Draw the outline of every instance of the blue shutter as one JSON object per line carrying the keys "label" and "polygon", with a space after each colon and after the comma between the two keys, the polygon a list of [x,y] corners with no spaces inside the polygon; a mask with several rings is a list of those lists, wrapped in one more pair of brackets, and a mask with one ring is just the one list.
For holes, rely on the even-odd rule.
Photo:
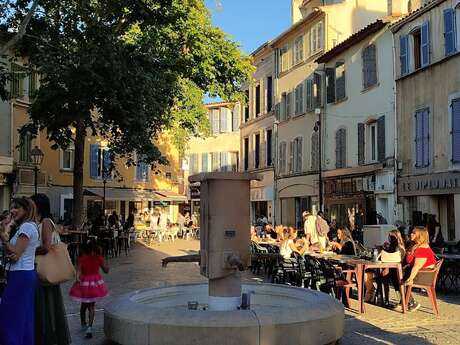
{"label": "blue shutter", "polygon": [[409,64],[408,43],[408,35],[401,35],[400,38],[400,53],[401,75],[406,75],[409,71]]}
{"label": "blue shutter", "polygon": [[103,173],[102,171],[103,178],[108,179],[108,180],[112,179],[111,168],[112,160],[111,162],[110,151],[108,150],[103,150],[104,169]]}
{"label": "blue shutter", "polygon": [[90,176],[95,179],[98,178],[98,169],[99,161],[98,162],[99,155],[98,157],[99,145],[97,144],[91,144],[90,147]]}
{"label": "blue shutter", "polygon": [[456,51],[456,26],[455,13],[454,9],[450,8],[444,10],[444,31],[445,51],[445,55],[450,55]]}
{"label": "blue shutter", "polygon": [[415,166],[418,167],[422,167],[423,165],[423,111],[417,111],[415,116],[416,122],[415,147],[416,146],[415,150],[416,156],[416,162]]}
{"label": "blue shutter", "polygon": [[423,162],[425,167],[430,165],[430,135],[429,114],[429,110],[427,109],[426,108],[423,114],[423,138],[424,142],[423,149]]}
{"label": "blue shutter", "polygon": [[453,100],[451,105],[452,109],[452,162],[456,163],[460,163],[460,98],[458,98]]}
{"label": "blue shutter", "polygon": [[421,65],[422,67],[426,66],[430,64],[430,35],[429,22],[427,21],[422,24],[421,29]]}

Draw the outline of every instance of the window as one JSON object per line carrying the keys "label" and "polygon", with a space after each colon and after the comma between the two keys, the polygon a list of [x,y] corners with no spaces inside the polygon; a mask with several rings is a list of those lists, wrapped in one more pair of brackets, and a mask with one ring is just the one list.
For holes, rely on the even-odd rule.
{"label": "window", "polygon": [[213,172],[219,171],[220,169],[220,153],[218,152],[212,152],[211,155],[211,168]]}
{"label": "window", "polygon": [[[189,169],[190,175],[193,175],[199,173],[199,159],[198,154],[194,153],[189,155]],[[137,177],[137,174],[136,175]]]}
{"label": "window", "polygon": [[245,93],[245,100],[246,102],[244,110],[244,120],[245,122],[249,121],[250,117],[249,104],[249,90],[246,90]]}
{"label": "window", "polygon": [[313,111],[314,109],[314,83],[312,78],[306,80],[306,98],[305,96],[306,102],[306,110],[309,111]]}
{"label": "window", "polygon": [[266,131],[266,164],[267,166],[271,166],[272,164],[272,131],[271,129]]}
{"label": "window", "polygon": [[326,68],[326,80],[327,86],[326,84],[327,99],[327,103],[334,103],[336,98],[335,85],[335,69],[333,68]]}
{"label": "window", "polygon": [[24,133],[20,135],[19,140],[19,161],[22,162],[27,163],[31,162],[32,139],[32,137],[31,133]]}
{"label": "window", "polygon": [[321,74],[317,73],[313,73],[313,89],[314,103],[314,107],[319,107],[323,106],[323,102],[322,83],[322,78]]}
{"label": "window", "polygon": [[319,22],[312,27],[309,33],[310,35],[310,45],[309,50],[310,54],[308,55],[312,55],[315,54],[324,48],[323,27],[323,22]]}
{"label": "window", "polygon": [[294,44],[294,49],[295,61],[294,59],[295,64],[297,64],[303,61],[304,45],[304,36],[302,35],[298,37],[297,37]]}
{"label": "window", "polygon": [[318,171],[319,169],[320,156],[319,153],[319,134],[318,132],[314,132],[311,137],[311,170],[314,171]]}
{"label": "window", "polygon": [[[111,178],[111,171],[112,165],[110,152],[106,147],[102,147],[98,144],[90,144],[90,174],[91,178],[96,179],[103,179],[103,178],[107,179]],[[143,159],[142,155],[138,155],[138,164]],[[142,165],[146,163],[141,162]]]}
{"label": "window", "polygon": [[302,137],[298,137],[294,139],[293,150],[292,154],[293,156],[293,167],[292,167],[294,172],[301,172],[302,170],[302,165],[303,139]]}
{"label": "window", "polygon": [[335,137],[336,145],[336,168],[338,169],[347,167],[346,166],[346,128],[342,128],[336,131],[336,139]]}
{"label": "window", "polygon": [[235,172],[238,171],[238,152],[230,152],[229,155],[229,159],[231,170],[231,171]]}
{"label": "window", "polygon": [[299,115],[303,113],[304,111],[304,92],[303,83],[302,83],[298,85],[295,90],[295,115]]}
{"label": "window", "polygon": [[240,116],[240,108],[241,108],[239,103],[237,103],[234,107],[232,114],[232,131],[234,132],[239,130]]}
{"label": "window", "polygon": [[337,62],[336,65],[335,69],[335,73],[336,79],[335,78],[336,92],[336,96],[335,94],[336,101],[340,101],[346,98],[346,91],[345,70],[345,66],[344,62]]}
{"label": "window", "polygon": [[287,71],[289,68],[289,58],[288,54],[289,50],[287,45],[280,49],[280,60],[281,66],[280,71],[283,72]]}
{"label": "window", "polygon": [[255,111],[256,109],[255,116],[257,117],[260,115],[261,111],[261,95],[260,93],[261,89],[260,84],[256,86],[255,91]]}
{"label": "window", "polygon": [[401,35],[400,38],[400,73],[402,77],[408,73],[409,73],[409,56],[408,52],[409,46],[409,42],[408,35]]}
{"label": "window", "polygon": [[272,110],[273,104],[273,78],[272,76],[268,76],[267,79],[267,112],[269,112]]}
{"label": "window", "polygon": [[201,172],[207,172],[209,171],[208,154],[207,152],[201,154]]}
{"label": "window", "polygon": [[292,108],[292,92],[288,92],[285,99],[286,104],[285,105],[286,112],[285,110],[286,118],[287,119],[291,116]]}
{"label": "window", "polygon": [[24,80],[26,75],[24,67],[18,65],[13,63],[11,67],[10,93],[12,98],[22,98],[24,95]]}
{"label": "window", "polygon": [[[139,154],[137,155],[136,174],[136,180],[142,182],[148,182],[149,180],[150,165],[144,161],[145,157],[144,155]],[[193,163],[196,167],[196,172],[198,172],[198,156],[194,154],[194,158],[195,158]]]}
{"label": "window", "polygon": [[228,152],[220,152],[220,171],[224,172],[229,171],[231,171],[231,167],[229,165]]}
{"label": "window", "polygon": [[416,162],[415,167],[426,167],[430,165],[430,138],[429,131],[430,133],[429,118],[429,109],[425,108],[417,111],[415,115],[415,125],[416,129],[415,138]]}
{"label": "window", "polygon": [[414,69],[416,70],[420,68],[421,68],[421,32],[420,28],[417,28],[416,30],[412,32],[411,37],[412,35],[413,49]]}
{"label": "window", "polygon": [[452,129],[451,133],[452,137],[452,163],[460,163],[460,98],[456,99],[452,100],[451,106],[452,118]]}
{"label": "window", "polygon": [[285,93],[282,93],[281,100],[280,117],[280,121],[283,121],[287,119],[286,106],[287,108],[287,93],[283,92]]}
{"label": "window", "polygon": [[35,98],[38,87],[38,76],[37,72],[31,72],[29,75],[29,80],[28,95],[29,99],[31,99]]}
{"label": "window", "polygon": [[376,48],[375,44],[372,44],[363,49],[362,54],[363,81],[363,88],[366,89],[373,86],[377,84],[377,67]]}
{"label": "window", "polygon": [[373,123],[368,127],[369,131],[369,140],[368,138],[370,152],[369,153],[369,158],[370,162],[374,162],[377,161],[378,152],[377,151],[377,123]]}
{"label": "window", "polygon": [[281,142],[279,145],[279,173],[281,174],[286,173],[286,151],[287,147],[286,142]]}
{"label": "window", "polygon": [[249,168],[249,138],[244,138],[244,171],[247,171]]}
{"label": "window", "polygon": [[457,51],[456,36],[457,35],[456,31],[456,21],[455,10],[451,8],[444,10],[443,14],[444,18],[444,33],[445,55],[447,56],[452,54]]}
{"label": "window", "polygon": [[73,147],[69,147],[65,149],[61,149],[60,153],[61,159],[61,164],[60,168],[63,170],[72,171],[74,167],[74,149]]}
{"label": "window", "polygon": [[255,155],[254,166],[256,169],[260,167],[260,134],[256,134],[254,138]]}

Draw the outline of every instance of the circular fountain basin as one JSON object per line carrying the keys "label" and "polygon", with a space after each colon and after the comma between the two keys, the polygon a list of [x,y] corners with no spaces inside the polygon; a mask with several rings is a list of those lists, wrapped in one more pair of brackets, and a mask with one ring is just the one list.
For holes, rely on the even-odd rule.
{"label": "circular fountain basin", "polygon": [[[254,345],[333,344],[342,337],[344,324],[344,309],[341,303],[326,294],[313,290],[280,285],[247,283],[242,286],[243,292],[251,294],[251,310],[219,311],[203,310],[208,302],[208,284],[192,284],[136,291],[120,297],[109,305],[104,311],[104,330],[107,338],[121,345],[217,345]],[[198,310],[188,310],[189,301],[196,301],[200,304]]]}

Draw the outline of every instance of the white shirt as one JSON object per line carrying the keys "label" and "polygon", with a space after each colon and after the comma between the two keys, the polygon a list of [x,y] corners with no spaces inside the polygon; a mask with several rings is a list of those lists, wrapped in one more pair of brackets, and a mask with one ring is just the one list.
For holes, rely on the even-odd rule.
{"label": "white shirt", "polygon": [[314,244],[319,242],[319,238],[316,227],[316,216],[311,215],[309,216],[308,216],[304,224],[304,228],[305,232],[306,235],[310,234],[310,244]]}
{"label": "white shirt", "polygon": [[34,265],[35,261],[35,253],[36,249],[39,245],[39,239],[38,228],[35,223],[28,222],[22,224],[19,229],[13,237],[9,242],[15,246],[20,235],[25,235],[29,240],[28,244],[25,250],[19,259],[16,263],[11,264],[10,271],[30,271],[35,269]]}
{"label": "white shirt", "polygon": [[292,252],[293,252],[290,246],[291,242],[292,244],[294,240],[290,239],[283,242],[280,247],[280,255],[285,259],[287,259],[291,258]]}

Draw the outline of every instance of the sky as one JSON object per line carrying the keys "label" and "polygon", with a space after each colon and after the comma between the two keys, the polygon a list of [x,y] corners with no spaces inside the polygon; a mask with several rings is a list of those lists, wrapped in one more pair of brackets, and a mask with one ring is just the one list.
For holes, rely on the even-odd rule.
{"label": "sky", "polygon": [[206,4],[211,11],[212,15],[213,23],[231,36],[233,40],[239,42],[243,51],[248,54],[252,52],[267,41],[277,36],[289,27],[291,18],[290,13],[290,8],[291,0],[205,0]]}

